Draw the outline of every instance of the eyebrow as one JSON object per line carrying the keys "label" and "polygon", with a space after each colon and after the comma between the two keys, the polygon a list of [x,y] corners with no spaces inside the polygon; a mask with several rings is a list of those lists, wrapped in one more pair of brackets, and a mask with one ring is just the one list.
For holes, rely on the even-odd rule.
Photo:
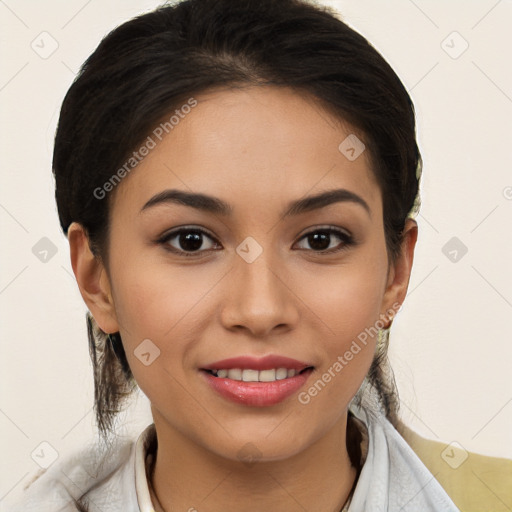
{"label": "eyebrow", "polygon": [[[158,205],[167,204],[179,204],[207,212],[223,216],[230,216],[233,211],[232,206],[220,199],[215,197],[200,193],[193,193],[175,189],[168,189],[157,194],[147,201],[142,208],[141,212]],[[291,202],[282,214],[282,217],[293,216],[325,207],[338,202],[349,202],[362,206],[371,217],[371,211],[369,205],[363,198],[351,191],[344,189],[334,189],[314,195],[305,197]]]}

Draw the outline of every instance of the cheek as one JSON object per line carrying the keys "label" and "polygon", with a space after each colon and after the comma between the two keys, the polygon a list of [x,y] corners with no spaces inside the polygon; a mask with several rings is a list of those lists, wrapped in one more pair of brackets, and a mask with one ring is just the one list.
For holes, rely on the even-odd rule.
{"label": "cheek", "polygon": [[157,339],[161,339],[173,331],[182,328],[195,314],[194,309],[214,286],[219,277],[204,269],[180,267],[151,262],[148,257],[139,259],[124,260],[113,280],[115,284],[114,290],[114,299],[116,311],[120,325],[131,335]]}
{"label": "cheek", "polygon": [[[127,257],[118,265],[116,273],[112,276],[114,303],[126,354],[135,379],[143,391],[149,390],[157,382],[166,382],[173,379],[165,369],[178,379],[192,366],[191,358],[196,344],[200,342],[202,332],[212,317],[210,309],[213,305],[207,294],[219,281],[219,273],[211,269],[194,267],[181,267],[149,262],[149,258],[141,258]],[[154,354],[158,355],[155,364],[145,365],[148,359],[153,360]],[[150,356],[141,360],[140,356],[149,352]]]}
{"label": "cheek", "polygon": [[358,256],[358,261],[353,264],[343,265],[337,268],[329,267],[319,268],[307,278],[303,275],[300,281],[303,295],[311,311],[321,320],[320,325],[323,334],[331,339],[330,346],[337,345],[338,350],[344,348],[338,344],[356,337],[367,328],[372,327],[379,318],[386,284],[387,269],[380,259],[368,253],[367,257]]}
{"label": "cheek", "polygon": [[[322,425],[334,425],[357,392],[368,372],[374,356],[378,330],[375,326],[379,318],[379,311],[382,295],[381,288],[373,282],[368,273],[363,280],[356,272],[351,272],[349,276],[340,277],[339,282],[330,282],[329,287],[330,293],[324,294],[322,300],[317,300],[317,306],[323,321],[323,328],[318,334],[318,344],[322,347],[323,359],[322,364],[312,375],[307,387],[297,397],[301,407],[300,414],[303,421],[323,419]],[[378,278],[378,273],[371,277]]]}
{"label": "cheek", "polygon": [[324,341],[323,346],[327,357],[321,373],[328,373],[324,378],[329,382],[333,381],[332,392],[340,396],[340,389],[343,396],[350,399],[354,394],[367,373],[373,357],[378,330],[375,325],[379,317],[379,309],[381,301],[380,289],[376,289],[375,285],[368,281],[363,287],[357,275],[352,272],[351,277],[343,280],[342,286],[337,293],[333,292],[325,303],[324,316],[326,322],[332,332],[330,337],[323,337]]}
{"label": "cheek", "polygon": [[324,359],[313,380],[314,387],[306,391],[305,401],[316,399],[320,410],[328,403],[347,404],[356,392],[367,373],[373,359],[380,321],[380,314],[387,276],[386,260],[380,251],[374,250],[361,254],[352,262],[334,272],[332,267],[319,270],[313,279],[302,279],[303,290],[309,290],[307,302],[316,317],[321,320],[317,324],[317,340],[323,351]]}

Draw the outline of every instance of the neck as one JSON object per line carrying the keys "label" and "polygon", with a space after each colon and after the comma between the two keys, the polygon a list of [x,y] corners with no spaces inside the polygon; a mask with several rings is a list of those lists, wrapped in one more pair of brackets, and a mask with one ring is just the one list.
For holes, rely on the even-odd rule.
{"label": "neck", "polygon": [[154,415],[158,447],[152,478],[152,485],[158,501],[157,512],[192,511],[225,512],[229,510],[243,510],[247,512],[260,512],[264,510],[278,510],[288,512],[311,510],[322,512],[340,511],[347,500],[354,485],[357,475],[356,469],[351,465],[346,445],[347,415],[345,414],[326,435],[299,453],[284,460],[256,462],[251,463],[231,460],[219,456],[198,445],[169,426],[161,417]]}

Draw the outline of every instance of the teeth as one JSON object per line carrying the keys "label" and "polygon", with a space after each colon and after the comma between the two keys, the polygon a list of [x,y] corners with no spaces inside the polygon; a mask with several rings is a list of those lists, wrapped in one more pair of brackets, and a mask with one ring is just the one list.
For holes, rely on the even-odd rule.
{"label": "teeth", "polygon": [[276,370],[274,369],[270,369],[268,370],[264,370],[259,372],[259,381],[262,382],[271,382],[276,380]]}
{"label": "teeth", "polygon": [[287,376],[288,370],[285,368],[280,368],[276,370],[276,378],[277,380],[281,380],[287,378]]}
{"label": "teeth", "polygon": [[244,369],[242,373],[242,380],[245,382],[258,382],[259,372],[256,370],[248,369]]}
{"label": "teeth", "polygon": [[236,368],[227,370],[229,369],[211,370],[218,378],[228,378],[232,380],[248,382],[272,382],[296,376],[299,372],[294,369],[279,368],[273,369],[269,369],[260,371],[252,369],[243,369]]}
{"label": "teeth", "polygon": [[242,370],[240,369],[229,369],[227,375],[227,376],[229,379],[241,381],[242,379]]}

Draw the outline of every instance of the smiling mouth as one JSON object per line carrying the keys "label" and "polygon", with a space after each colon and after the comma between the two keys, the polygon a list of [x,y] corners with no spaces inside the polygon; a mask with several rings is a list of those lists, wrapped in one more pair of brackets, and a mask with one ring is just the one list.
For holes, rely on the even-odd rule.
{"label": "smiling mouth", "polygon": [[270,407],[283,402],[303,387],[315,369],[310,363],[284,356],[274,354],[270,354],[264,357],[240,356],[216,361],[200,368],[206,382],[214,392],[229,401],[240,405],[252,407]]}
{"label": "smiling mouth", "polygon": [[262,370],[237,368],[225,369],[204,369],[204,371],[218,378],[227,379],[243,382],[272,382],[289,379],[302,374],[308,371],[313,370],[313,366],[308,366],[299,371],[295,369],[289,369],[282,367]]}

